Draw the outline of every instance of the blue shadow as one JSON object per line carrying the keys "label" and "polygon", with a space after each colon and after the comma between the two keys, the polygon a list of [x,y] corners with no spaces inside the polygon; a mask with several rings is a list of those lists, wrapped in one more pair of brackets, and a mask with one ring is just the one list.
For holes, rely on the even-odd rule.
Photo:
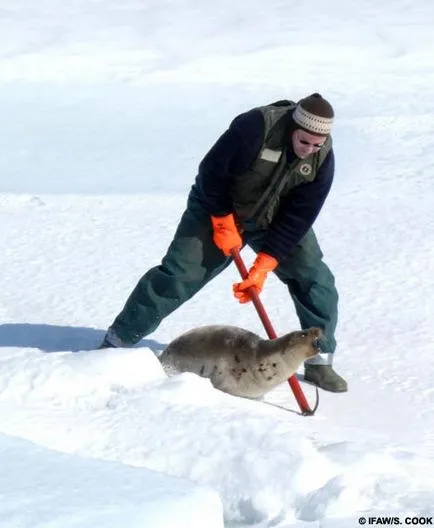
{"label": "blue shadow", "polygon": [[[76,352],[96,349],[101,342],[105,333],[104,330],[82,327],[60,326],[56,325],[23,323],[0,324],[0,347],[35,348],[48,353],[68,351]],[[158,353],[164,349],[166,345],[151,339],[143,339],[137,346],[150,348],[154,353]]]}

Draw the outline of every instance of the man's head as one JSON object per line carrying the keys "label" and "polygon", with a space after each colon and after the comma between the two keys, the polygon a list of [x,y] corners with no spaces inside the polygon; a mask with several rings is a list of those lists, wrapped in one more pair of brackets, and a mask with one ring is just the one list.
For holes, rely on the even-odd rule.
{"label": "man's head", "polygon": [[328,101],[323,98],[320,94],[315,93],[299,101],[293,112],[292,117],[293,123],[291,140],[294,152],[298,157],[302,159],[317,151],[322,147],[331,131],[334,118],[334,112],[333,108]]}

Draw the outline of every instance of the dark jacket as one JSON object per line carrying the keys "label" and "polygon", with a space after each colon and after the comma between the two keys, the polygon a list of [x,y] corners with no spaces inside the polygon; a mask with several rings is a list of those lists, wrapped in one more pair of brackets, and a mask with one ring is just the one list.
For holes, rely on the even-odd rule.
{"label": "dark jacket", "polygon": [[[229,128],[217,141],[199,165],[199,173],[196,180],[196,185],[201,195],[201,200],[210,215],[221,216],[234,212],[229,193],[231,177],[235,174],[240,174],[250,167],[259,154],[264,138],[264,120],[260,111],[255,109],[240,115],[234,119]],[[286,257],[313,224],[321,209],[330,190],[334,174],[334,155],[332,149],[319,169],[315,181],[296,186],[282,201],[277,215],[269,228],[261,250],[280,260]],[[288,152],[289,163],[296,157],[291,148]]]}

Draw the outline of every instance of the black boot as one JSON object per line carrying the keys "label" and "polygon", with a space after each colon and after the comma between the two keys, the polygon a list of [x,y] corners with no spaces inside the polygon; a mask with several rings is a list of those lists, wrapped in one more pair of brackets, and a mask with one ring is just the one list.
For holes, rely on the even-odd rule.
{"label": "black boot", "polygon": [[117,335],[112,328],[109,328],[106,333],[101,343],[97,349],[116,348],[128,348],[132,346],[132,344],[127,343],[121,340]]}
{"label": "black boot", "polygon": [[345,392],[349,389],[346,381],[334,371],[331,365],[327,365],[305,364],[305,372],[304,379],[318,386],[324,390],[332,392]]}
{"label": "black boot", "polygon": [[116,348],[118,348],[107,340],[107,335],[105,335],[103,340],[101,343],[98,347],[98,349]]}

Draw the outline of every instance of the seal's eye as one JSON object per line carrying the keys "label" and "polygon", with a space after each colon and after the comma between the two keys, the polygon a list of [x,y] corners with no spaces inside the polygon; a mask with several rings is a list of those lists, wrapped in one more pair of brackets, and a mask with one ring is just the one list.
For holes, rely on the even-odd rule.
{"label": "seal's eye", "polygon": [[303,332],[301,334],[302,339],[303,337],[304,339],[307,335],[307,333]]}

